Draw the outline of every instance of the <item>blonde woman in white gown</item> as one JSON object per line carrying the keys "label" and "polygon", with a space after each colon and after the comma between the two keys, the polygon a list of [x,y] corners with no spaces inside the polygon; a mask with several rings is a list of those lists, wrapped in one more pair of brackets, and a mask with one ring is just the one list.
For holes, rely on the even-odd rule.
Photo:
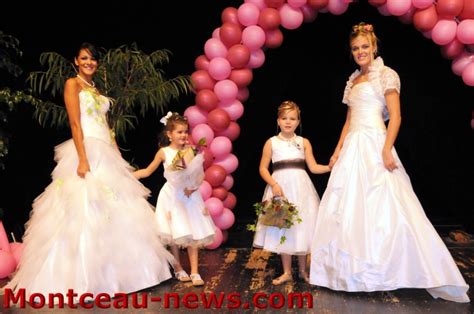
{"label": "blonde woman in white gown", "polygon": [[[327,187],[320,204],[319,213],[311,251],[310,283],[335,290],[352,291],[373,291],[394,290],[400,288],[425,288],[434,297],[459,302],[470,302],[466,293],[468,287],[447,248],[426,216],[422,207],[413,190],[409,179],[393,146],[401,123],[399,94],[400,82],[397,73],[385,65],[380,57],[375,59],[377,44],[372,25],[361,23],[353,27],[350,44],[354,60],[361,67],[349,77],[342,101],[348,105],[347,117],[339,142],[331,159],[334,165]],[[390,120],[387,129],[383,120],[389,116]]]}

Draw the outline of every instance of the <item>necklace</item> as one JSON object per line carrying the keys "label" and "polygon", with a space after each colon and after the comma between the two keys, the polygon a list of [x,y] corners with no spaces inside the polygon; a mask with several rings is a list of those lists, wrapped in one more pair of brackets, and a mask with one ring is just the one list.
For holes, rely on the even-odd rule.
{"label": "necklace", "polygon": [[77,73],[77,77],[87,85],[93,88],[95,88],[95,82],[93,81],[91,81],[92,83],[87,82],[87,81],[78,74]]}
{"label": "necklace", "polygon": [[277,137],[281,140],[285,142],[286,142],[289,147],[293,146],[297,148],[297,149],[301,149],[301,147],[299,143],[297,141],[297,135],[295,134],[290,138],[289,139],[284,137],[283,136],[280,132]]}

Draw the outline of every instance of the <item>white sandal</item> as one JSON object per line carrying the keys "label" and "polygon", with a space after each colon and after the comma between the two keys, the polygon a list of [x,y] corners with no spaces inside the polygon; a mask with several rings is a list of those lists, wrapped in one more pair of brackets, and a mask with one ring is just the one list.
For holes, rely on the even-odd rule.
{"label": "white sandal", "polygon": [[190,276],[193,286],[203,286],[204,284],[204,282],[201,277],[200,274],[191,274]]}
{"label": "white sandal", "polygon": [[187,274],[185,270],[181,270],[179,271],[174,273],[176,279],[182,282],[187,282],[191,281],[191,279],[189,275]]}

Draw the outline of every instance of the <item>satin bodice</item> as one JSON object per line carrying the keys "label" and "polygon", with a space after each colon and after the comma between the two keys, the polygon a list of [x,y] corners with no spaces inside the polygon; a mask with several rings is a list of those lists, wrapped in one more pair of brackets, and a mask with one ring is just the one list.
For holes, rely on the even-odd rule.
{"label": "satin bodice", "polygon": [[348,97],[348,105],[351,109],[350,126],[349,131],[353,131],[361,129],[375,129],[385,131],[386,129],[383,117],[383,113],[385,106],[385,99],[376,92],[373,86],[370,82],[366,81],[366,82],[359,83],[353,86]]}
{"label": "satin bodice", "polygon": [[303,138],[300,136],[296,136],[291,140],[288,141],[281,139],[277,136],[273,136],[271,139],[272,147],[272,161],[273,163],[284,160],[301,159],[305,159],[304,153],[304,149]]}
{"label": "satin bodice", "polygon": [[80,91],[79,96],[81,116],[81,125],[84,137],[92,137],[100,139],[110,144],[111,142],[110,130],[107,123],[106,114],[110,105],[110,101],[108,97],[99,94],[93,90],[88,88],[86,88]]}

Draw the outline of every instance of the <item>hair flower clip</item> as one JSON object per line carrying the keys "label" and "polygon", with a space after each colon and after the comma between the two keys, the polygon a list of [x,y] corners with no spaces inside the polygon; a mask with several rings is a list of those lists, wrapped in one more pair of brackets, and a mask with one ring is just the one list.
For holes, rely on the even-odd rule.
{"label": "hair flower clip", "polygon": [[164,124],[165,125],[166,125],[169,118],[172,117],[173,113],[170,111],[165,115],[167,116],[162,117],[160,120],[160,122]]}
{"label": "hair flower clip", "polygon": [[368,32],[372,32],[373,30],[373,26],[371,24],[367,24],[363,26],[364,30]]}

